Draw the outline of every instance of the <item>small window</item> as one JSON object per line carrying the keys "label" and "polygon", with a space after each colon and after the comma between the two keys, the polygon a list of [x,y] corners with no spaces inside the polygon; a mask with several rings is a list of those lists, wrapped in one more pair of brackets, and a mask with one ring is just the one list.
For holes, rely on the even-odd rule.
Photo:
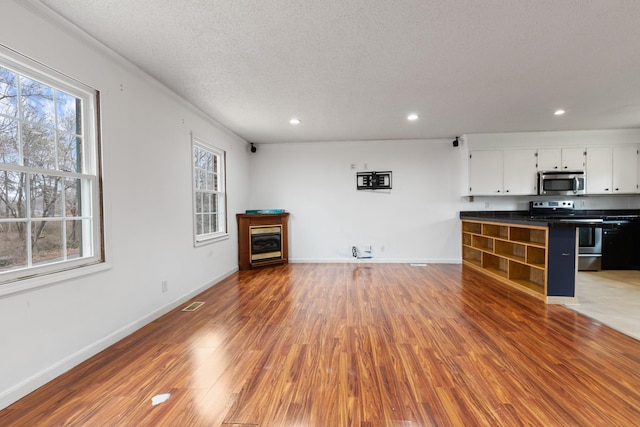
{"label": "small window", "polygon": [[0,49],[0,284],[24,278],[46,275],[103,261],[98,139],[97,134],[97,92],[69,78],[4,49]]}
{"label": "small window", "polygon": [[227,226],[225,180],[225,152],[194,136],[192,146],[193,185],[194,225],[195,245],[218,240],[227,237]]}

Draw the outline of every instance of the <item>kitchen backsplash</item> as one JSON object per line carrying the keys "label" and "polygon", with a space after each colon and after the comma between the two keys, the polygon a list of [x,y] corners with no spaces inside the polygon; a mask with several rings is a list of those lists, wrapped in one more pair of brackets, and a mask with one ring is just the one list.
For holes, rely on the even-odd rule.
{"label": "kitchen backsplash", "polygon": [[529,210],[529,201],[562,200],[573,200],[575,205],[576,209],[640,209],[640,195],[634,195],[630,196],[594,196],[572,197],[552,197],[530,196],[503,196],[489,197],[491,196],[462,197],[460,211],[478,211],[489,210],[494,211],[525,210]]}

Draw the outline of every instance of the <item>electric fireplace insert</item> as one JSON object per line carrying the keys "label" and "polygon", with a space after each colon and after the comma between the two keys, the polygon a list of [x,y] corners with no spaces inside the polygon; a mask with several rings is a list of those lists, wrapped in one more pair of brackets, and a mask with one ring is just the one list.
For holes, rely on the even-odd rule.
{"label": "electric fireplace insert", "polygon": [[282,225],[270,225],[266,226],[250,226],[250,256],[252,262],[257,262],[273,260],[282,258]]}

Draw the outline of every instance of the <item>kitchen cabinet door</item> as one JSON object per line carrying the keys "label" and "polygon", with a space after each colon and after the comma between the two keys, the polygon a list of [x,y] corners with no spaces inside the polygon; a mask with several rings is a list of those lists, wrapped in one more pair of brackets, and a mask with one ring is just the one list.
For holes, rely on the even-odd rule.
{"label": "kitchen cabinet door", "polygon": [[638,189],[638,147],[634,146],[621,146],[613,148],[613,167],[612,188],[614,194],[630,194],[637,193]]}
{"label": "kitchen cabinet door", "polygon": [[538,157],[537,162],[537,171],[556,171],[561,170],[561,163],[562,159],[561,154],[561,148],[545,148],[543,149],[538,149],[537,153]]}
{"label": "kitchen cabinet door", "polygon": [[586,164],[586,194],[612,194],[613,163],[613,151],[612,147],[587,147]]}
{"label": "kitchen cabinet door", "polygon": [[584,170],[584,147],[572,147],[570,148],[540,148],[537,152],[537,171],[579,171]]}
{"label": "kitchen cabinet door", "polygon": [[549,227],[548,261],[547,292],[547,296],[575,297],[576,247],[577,249],[576,234],[576,230],[572,227]]}
{"label": "kitchen cabinet door", "polygon": [[536,149],[520,149],[518,150],[503,150],[503,194],[508,195],[536,195],[537,193]]}
{"label": "kitchen cabinet door", "polygon": [[586,173],[587,187],[586,189],[588,194],[633,194],[638,192],[638,147],[633,146],[601,147],[587,147],[587,164]]}
{"label": "kitchen cabinet door", "polygon": [[582,147],[575,148],[562,148],[562,170],[571,171],[583,171],[585,168],[585,149]]}
{"label": "kitchen cabinet door", "polygon": [[478,150],[470,152],[469,165],[469,195],[499,195],[503,194],[503,154],[502,150]]}

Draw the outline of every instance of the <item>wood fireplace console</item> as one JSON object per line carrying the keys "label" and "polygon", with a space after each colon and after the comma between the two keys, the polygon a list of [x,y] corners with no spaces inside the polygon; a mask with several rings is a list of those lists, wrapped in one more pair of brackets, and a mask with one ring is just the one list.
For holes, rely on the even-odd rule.
{"label": "wood fireplace console", "polygon": [[288,263],[288,221],[289,213],[282,213],[278,214],[237,214],[239,258],[239,270],[247,270],[272,265],[284,264]]}

